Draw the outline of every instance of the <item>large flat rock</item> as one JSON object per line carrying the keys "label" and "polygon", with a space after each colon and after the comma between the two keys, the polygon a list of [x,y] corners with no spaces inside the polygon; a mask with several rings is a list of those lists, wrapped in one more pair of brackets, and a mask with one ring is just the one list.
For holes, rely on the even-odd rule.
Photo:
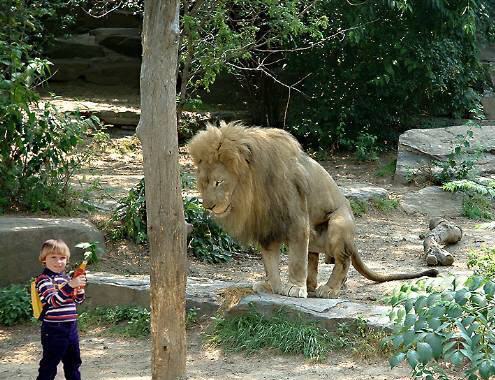
{"label": "large flat rock", "polygon": [[[322,299],[314,298],[300,299],[269,294],[251,294],[241,298],[239,302],[231,307],[228,311],[229,315],[246,313],[253,308],[264,315],[269,316],[282,307],[290,315],[299,314],[308,320],[317,322],[321,326],[333,331],[340,323],[349,322],[361,318],[367,321],[370,327],[379,328],[386,328],[390,325],[387,315],[390,310],[390,307],[356,303],[341,299]],[[127,305],[137,305],[149,307],[150,303],[150,287],[149,276],[124,276],[106,273],[88,273],[87,299],[84,307]],[[196,308],[199,315],[212,315],[225,304],[222,294],[231,291],[234,295],[237,289],[241,289],[241,295],[243,289],[250,288],[252,284],[237,282],[222,281],[196,277],[188,277],[186,288],[186,308]]]}
{"label": "large flat rock", "polygon": [[0,286],[5,286],[9,284],[27,282],[42,271],[42,267],[38,260],[41,246],[43,242],[49,239],[61,239],[65,241],[71,250],[71,262],[76,263],[82,260],[82,251],[74,246],[81,242],[90,242],[97,241],[104,249],[104,238],[102,233],[87,220],[78,218],[36,218],[1,216],[0,221],[0,240],[2,244],[2,249],[0,255]]}
{"label": "large flat rock", "polygon": [[400,205],[408,214],[415,214],[415,213],[428,215],[431,217],[439,216],[444,217],[452,217],[461,216],[463,213],[463,195],[460,193],[453,193],[444,191],[441,187],[435,186],[430,186],[417,191],[407,193],[401,198]]}
{"label": "large flat rock", "polygon": [[435,161],[446,161],[449,155],[459,143],[459,135],[466,136],[469,129],[473,132],[473,137],[470,141],[470,147],[467,152],[473,153],[479,150],[483,151],[483,153],[476,163],[474,169],[481,175],[495,174],[495,125],[484,125],[479,128],[463,125],[444,128],[428,129],[411,129],[402,134],[399,139],[398,154],[395,177],[395,181],[402,184],[407,184],[412,176],[418,174],[421,168],[432,167]]}

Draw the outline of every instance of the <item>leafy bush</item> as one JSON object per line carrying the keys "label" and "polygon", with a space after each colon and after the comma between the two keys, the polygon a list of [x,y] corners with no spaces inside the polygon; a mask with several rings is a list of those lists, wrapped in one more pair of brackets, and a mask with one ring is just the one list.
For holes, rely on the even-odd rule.
{"label": "leafy bush", "polygon": [[470,251],[468,257],[468,267],[474,270],[476,274],[492,279],[495,278],[495,247],[486,247],[482,249],[475,251]]}
{"label": "leafy bush", "polygon": [[[442,170],[434,176],[439,183],[443,184],[450,181],[466,179],[473,176],[474,166],[481,156],[481,151],[472,146],[472,142],[474,134],[471,128],[466,131],[466,135],[460,134],[456,136],[456,144],[453,148],[452,152],[448,154],[446,161],[438,161],[434,164]],[[480,125],[473,123],[468,123],[467,126],[481,128]]]}
{"label": "leafy bush", "polygon": [[494,208],[495,196],[495,181],[479,178],[475,180],[462,180],[452,181],[444,184],[442,188],[446,191],[455,192],[460,192],[464,194],[463,203],[463,212],[466,217],[476,220],[490,220],[494,219],[495,212]]}
{"label": "leafy bush", "polygon": [[147,220],[146,211],[145,188],[144,178],[142,178],[137,185],[130,189],[127,196],[119,201],[119,203],[112,215],[109,223],[113,224],[117,223],[111,232],[114,239],[127,238],[139,244],[147,243]]}
{"label": "leafy bush", "polygon": [[412,368],[412,377],[420,379],[432,379],[436,378],[447,379],[442,363],[449,362],[463,372],[466,379],[487,379],[495,374],[495,332],[493,328],[495,321],[495,282],[489,278],[475,275],[463,282],[458,279],[450,278],[445,286],[435,286],[433,282],[428,285],[423,281],[412,284],[405,284],[389,298],[389,302],[393,307],[390,317],[394,325],[391,340],[396,354],[390,358],[391,368],[404,361]]}
{"label": "leafy bush", "polygon": [[242,250],[239,244],[223,231],[219,225],[214,222],[211,216],[203,207],[199,199],[195,197],[191,197],[184,200],[184,210],[186,221],[194,226],[190,235],[188,245],[195,257],[210,263],[215,263],[228,261],[231,257],[231,252],[238,252]]}
{"label": "leafy bush", "polygon": [[56,213],[68,212],[73,198],[69,184],[70,179],[80,162],[76,157],[70,155],[80,143],[88,127],[93,127],[96,123],[95,119],[82,120],[76,115],[66,115],[58,113],[55,108],[47,103],[41,110],[38,102],[40,97],[33,88],[42,83],[49,74],[49,62],[38,58],[32,58],[33,47],[29,44],[40,39],[36,35],[43,30],[41,18],[50,16],[61,2],[55,1],[56,5],[37,7],[42,3],[36,1],[29,7],[21,0],[8,0],[0,6],[0,17],[7,22],[0,24],[0,132],[2,138],[0,142],[0,213],[6,209],[25,209],[31,211],[46,211]]}
{"label": "leafy bush", "polygon": [[377,142],[377,136],[371,134],[366,132],[361,132],[358,136],[355,142],[356,158],[361,161],[370,161],[378,159],[378,148],[376,144]]}
{"label": "leafy bush", "polygon": [[27,286],[23,285],[14,285],[16,284],[0,289],[0,324],[3,325],[9,326],[29,320],[32,316],[31,301]]}
{"label": "leafy bush", "polygon": [[[188,246],[195,257],[210,263],[215,263],[227,261],[231,258],[231,252],[242,251],[241,247],[215,223],[210,215],[202,206],[200,200],[196,197],[184,197],[183,202],[185,221],[193,225],[193,229],[191,233],[188,237]],[[128,196],[120,201],[110,221],[114,225],[112,233],[114,238],[128,238],[139,244],[147,243],[147,230],[146,207],[144,179],[142,179],[135,187],[130,190]],[[190,178],[187,176],[180,177],[190,184]]]}
{"label": "leafy bush", "polygon": [[333,14],[329,29],[323,31],[324,41],[310,49],[302,50],[289,56],[287,68],[293,76],[304,78],[302,90],[306,96],[294,95],[291,99],[288,128],[307,146],[333,147],[340,145],[341,137],[354,142],[364,127],[369,127],[368,133],[378,136],[379,141],[395,141],[400,133],[412,123],[412,117],[420,114],[453,117],[481,116],[480,95],[487,87],[485,70],[479,61],[478,38],[491,33],[487,31],[488,25],[493,25],[493,5],[487,0],[466,3],[441,0],[419,1],[400,0],[396,1],[370,1],[357,4],[346,2],[321,2],[315,7],[314,14]]}

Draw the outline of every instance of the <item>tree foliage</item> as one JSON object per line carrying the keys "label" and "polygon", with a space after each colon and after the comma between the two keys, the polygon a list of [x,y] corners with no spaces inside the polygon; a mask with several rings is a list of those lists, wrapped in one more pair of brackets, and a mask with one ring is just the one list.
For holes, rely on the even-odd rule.
{"label": "tree foliage", "polygon": [[94,119],[82,120],[76,116],[60,114],[49,104],[39,105],[39,96],[34,88],[42,83],[49,74],[49,62],[36,56],[40,53],[34,46],[40,47],[47,41],[45,31],[50,30],[43,25],[54,17],[61,2],[53,2],[49,5],[42,1],[34,1],[29,4],[20,0],[5,0],[0,5],[0,179],[0,211],[11,208],[18,208],[36,211],[62,212],[71,201],[69,185],[69,181],[79,163],[77,159],[69,155],[79,143],[86,129],[94,124]]}

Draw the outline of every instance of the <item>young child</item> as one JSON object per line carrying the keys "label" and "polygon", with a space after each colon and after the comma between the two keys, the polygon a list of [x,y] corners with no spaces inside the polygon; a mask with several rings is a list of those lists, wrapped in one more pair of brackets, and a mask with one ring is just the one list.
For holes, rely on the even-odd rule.
{"label": "young child", "polygon": [[64,241],[51,239],[44,242],[41,249],[39,260],[45,267],[43,271],[36,279],[36,285],[43,307],[43,311],[40,317],[42,321],[41,330],[41,341],[43,349],[43,356],[40,362],[39,373],[37,380],[52,380],[56,377],[58,363],[62,360],[66,380],[81,380],[79,368],[81,364],[78,333],[76,304],[82,303],[85,298],[84,288],[87,278],[83,275],[71,279],[65,272],[65,268],[70,257],[70,250]]}

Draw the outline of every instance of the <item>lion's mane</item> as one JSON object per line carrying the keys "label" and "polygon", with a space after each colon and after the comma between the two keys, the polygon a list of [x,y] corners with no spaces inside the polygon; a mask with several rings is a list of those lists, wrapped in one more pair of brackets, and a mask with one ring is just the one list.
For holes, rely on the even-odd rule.
{"label": "lion's mane", "polygon": [[217,220],[225,230],[243,242],[258,242],[263,246],[274,241],[287,241],[291,226],[299,226],[298,220],[304,211],[299,207],[305,201],[308,190],[307,175],[305,170],[298,160],[303,153],[299,144],[291,135],[281,129],[261,128],[246,128],[236,121],[228,124],[222,123],[220,128],[211,125],[194,137],[189,144],[189,151],[196,166],[210,167],[220,162],[238,181],[231,198],[231,212],[225,217]]}

